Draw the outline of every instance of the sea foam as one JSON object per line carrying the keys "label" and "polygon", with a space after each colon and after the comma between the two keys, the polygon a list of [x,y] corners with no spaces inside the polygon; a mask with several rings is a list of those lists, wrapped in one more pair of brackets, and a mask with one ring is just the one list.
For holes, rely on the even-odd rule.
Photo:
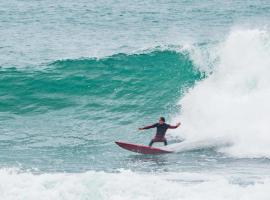
{"label": "sea foam", "polygon": [[173,173],[153,174],[137,173],[127,170],[120,171],[117,173],[111,173],[91,171],[83,173],[64,173],[42,174],[34,174],[30,172],[21,172],[16,169],[0,169],[0,175],[1,179],[0,184],[0,198],[6,200],[25,199],[29,200],[33,199],[48,200],[46,199],[84,200],[88,199],[103,200],[127,200],[131,199],[148,200],[152,200],[165,199],[169,200],[182,199],[195,200],[199,199],[206,200],[226,199],[235,200],[239,200],[243,199],[248,200],[256,199],[265,200],[270,198],[269,192],[270,180],[266,178],[251,182],[248,184],[242,185],[234,182],[231,177],[226,177],[209,173],[208,174],[188,173]]}
{"label": "sea foam", "polygon": [[[180,120],[182,123],[182,128],[179,134],[190,142],[192,141],[211,140],[221,138],[224,142],[228,142],[234,144],[220,149],[220,150],[234,156],[245,157],[270,157],[270,125],[269,121],[270,113],[270,50],[270,33],[266,30],[252,29],[254,30],[234,30],[227,36],[226,40],[208,52],[210,56],[215,58],[214,68],[212,70],[212,74],[204,80],[197,83],[179,102],[182,108],[181,114],[173,120],[176,121]],[[203,66],[204,70],[207,67]]]}

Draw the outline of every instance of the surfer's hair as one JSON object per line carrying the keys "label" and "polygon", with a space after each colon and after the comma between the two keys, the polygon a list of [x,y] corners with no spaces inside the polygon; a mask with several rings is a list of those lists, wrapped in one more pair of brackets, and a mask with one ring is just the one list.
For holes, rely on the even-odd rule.
{"label": "surfer's hair", "polygon": [[160,120],[164,122],[165,122],[165,118],[164,117],[160,117]]}

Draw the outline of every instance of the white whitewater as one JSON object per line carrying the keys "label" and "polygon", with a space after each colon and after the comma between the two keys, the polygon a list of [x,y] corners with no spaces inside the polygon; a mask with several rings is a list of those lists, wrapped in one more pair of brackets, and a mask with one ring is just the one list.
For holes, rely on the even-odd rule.
{"label": "white whitewater", "polygon": [[181,130],[175,131],[172,135],[178,135],[185,138],[187,142],[215,140],[219,138],[226,142],[234,144],[222,149],[225,153],[239,157],[270,157],[270,90],[270,35],[268,31],[255,29],[256,30],[236,30],[231,32],[226,40],[211,50],[210,49],[209,55],[216,60],[212,74],[207,78],[199,83],[186,94],[184,98],[179,101],[182,107],[182,113],[173,120],[176,121],[180,120],[182,124]]}

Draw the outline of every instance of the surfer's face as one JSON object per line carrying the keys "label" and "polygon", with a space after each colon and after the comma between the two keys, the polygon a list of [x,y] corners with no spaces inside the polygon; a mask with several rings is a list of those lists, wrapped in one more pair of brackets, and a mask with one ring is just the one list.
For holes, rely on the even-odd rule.
{"label": "surfer's face", "polygon": [[159,120],[159,124],[164,124],[164,121],[163,120]]}

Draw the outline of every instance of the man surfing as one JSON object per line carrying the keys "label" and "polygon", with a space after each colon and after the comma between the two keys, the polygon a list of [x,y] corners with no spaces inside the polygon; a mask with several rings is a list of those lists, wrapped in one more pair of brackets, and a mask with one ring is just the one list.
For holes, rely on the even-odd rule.
{"label": "man surfing", "polygon": [[150,141],[149,145],[150,147],[156,142],[164,142],[164,145],[167,145],[167,138],[166,140],[165,136],[167,129],[175,129],[179,127],[181,123],[178,123],[174,126],[170,125],[166,123],[165,124],[165,119],[164,117],[160,117],[159,122],[152,125],[143,127],[144,128],[139,128],[139,130],[151,129],[152,128],[157,128],[155,137]]}

